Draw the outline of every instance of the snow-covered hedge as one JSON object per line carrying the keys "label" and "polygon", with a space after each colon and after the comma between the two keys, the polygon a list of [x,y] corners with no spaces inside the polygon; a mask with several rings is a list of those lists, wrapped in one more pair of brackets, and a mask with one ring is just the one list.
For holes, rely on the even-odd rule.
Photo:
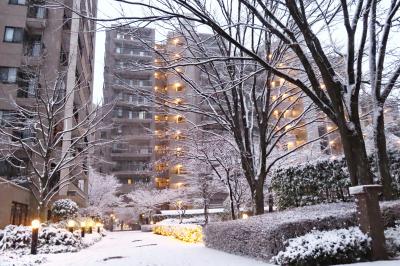
{"label": "snow-covered hedge", "polygon": [[[271,187],[275,195],[275,203],[279,209],[283,209],[323,203],[336,202],[344,202],[352,200],[347,189],[351,185],[346,163],[344,157],[336,159],[319,160],[278,169],[273,173],[271,181]],[[400,196],[400,151],[396,150],[388,153],[391,165],[391,172],[394,180],[393,184],[395,192]],[[375,176],[377,175],[377,170],[373,156],[370,156],[370,161],[372,166],[372,170]]]}
{"label": "snow-covered hedge", "polygon": [[[213,248],[235,254],[248,256],[268,261],[280,251],[284,250],[285,246],[284,244],[285,240],[307,234],[313,230],[329,230],[345,228],[356,226],[357,222],[354,203],[351,202],[347,203],[336,203],[315,205],[296,208],[279,212],[270,213],[258,216],[254,216],[244,220],[210,223],[203,229],[204,237],[204,241],[207,247]],[[395,220],[400,218],[400,201],[381,202],[381,207],[384,221],[386,226],[394,226]]]}
{"label": "snow-covered hedge", "polygon": [[[101,239],[102,235],[95,232],[92,234],[87,234],[85,238],[81,238],[79,231],[71,233],[65,229],[50,226],[46,227],[42,227],[39,231],[38,240],[38,253],[51,253],[74,252],[94,244]],[[0,251],[16,250],[22,253],[29,253],[31,242],[32,233],[30,227],[22,226],[8,225],[3,231],[3,236],[0,241]]]}
{"label": "snow-covered hedge", "polygon": [[153,231],[153,233],[165,236],[171,236],[175,237],[175,238],[186,242],[195,243],[202,242],[202,238],[203,236],[202,232],[202,228],[200,225],[188,224],[157,224],[152,227]]}
{"label": "snow-covered hedge", "polygon": [[62,199],[55,201],[52,206],[52,214],[56,217],[61,220],[76,217],[78,213],[78,208],[79,210],[77,203],[69,199]]}
{"label": "snow-covered hedge", "polygon": [[400,220],[398,220],[396,226],[388,228],[389,229],[385,230],[386,244],[388,250],[391,256],[396,256],[400,254]]}
{"label": "snow-covered hedge", "polygon": [[342,229],[327,231],[318,231],[314,230],[302,236],[287,240],[286,243],[287,245],[284,251],[280,251],[277,255],[272,258],[272,262],[279,265],[296,266],[321,265],[329,265],[349,263],[361,261],[367,259],[370,253],[370,238],[366,235],[357,227],[352,227],[348,229]]}

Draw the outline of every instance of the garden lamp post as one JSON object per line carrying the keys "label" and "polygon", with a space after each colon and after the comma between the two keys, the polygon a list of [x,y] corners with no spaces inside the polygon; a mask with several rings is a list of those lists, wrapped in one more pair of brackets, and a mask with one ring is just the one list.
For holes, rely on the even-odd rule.
{"label": "garden lamp post", "polygon": [[110,230],[112,233],[113,229],[114,223],[114,218],[115,218],[114,214],[110,214],[111,222],[111,226]]}
{"label": "garden lamp post", "polygon": [[38,233],[40,225],[40,221],[38,220],[33,220],[31,224],[32,231],[31,248],[31,254],[37,254],[38,237]]}
{"label": "garden lamp post", "polygon": [[69,220],[68,223],[68,229],[70,233],[73,233],[74,228],[75,224],[75,221],[71,220]]}
{"label": "garden lamp post", "polygon": [[81,224],[81,236],[82,238],[85,237],[85,229],[86,225],[85,221],[82,221]]}
{"label": "garden lamp post", "polygon": [[88,231],[89,234],[92,234],[93,230],[93,221],[91,221],[93,220],[89,221],[88,226],[89,226]]}

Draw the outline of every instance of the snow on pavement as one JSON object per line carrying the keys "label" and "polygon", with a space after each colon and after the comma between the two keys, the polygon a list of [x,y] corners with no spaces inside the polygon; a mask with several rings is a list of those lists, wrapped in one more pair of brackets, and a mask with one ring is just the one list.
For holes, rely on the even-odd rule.
{"label": "snow on pavement", "polygon": [[250,258],[242,257],[211,249],[205,247],[201,244],[189,244],[167,237],[155,235],[151,233],[135,232],[130,232],[126,231],[109,233],[105,238],[98,243],[77,253],[61,254],[53,254],[47,255],[47,262],[42,265],[49,266],[75,266],[80,265],[89,266],[96,265],[131,266],[221,266],[268,266],[269,264],[254,260]]}

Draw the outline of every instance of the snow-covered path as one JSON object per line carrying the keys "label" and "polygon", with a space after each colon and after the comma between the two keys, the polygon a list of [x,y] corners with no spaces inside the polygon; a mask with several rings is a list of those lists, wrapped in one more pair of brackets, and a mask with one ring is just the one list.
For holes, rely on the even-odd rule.
{"label": "snow-covered path", "polygon": [[265,263],[248,258],[237,256],[207,248],[200,244],[189,244],[167,237],[155,235],[151,233],[133,232],[114,232],[108,234],[105,238],[98,243],[88,248],[77,253],[61,254],[56,254],[48,255],[46,266],[65,266],[69,265],[74,266],[110,265],[115,266],[218,266],[254,266],[269,266],[270,264]]}

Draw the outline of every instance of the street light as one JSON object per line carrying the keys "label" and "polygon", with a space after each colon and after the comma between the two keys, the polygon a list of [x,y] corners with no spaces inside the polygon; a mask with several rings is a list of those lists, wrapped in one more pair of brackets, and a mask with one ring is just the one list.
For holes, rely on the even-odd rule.
{"label": "street light", "polygon": [[32,229],[32,233],[31,250],[31,254],[35,255],[36,254],[37,254],[38,235],[38,233],[40,225],[40,221],[38,220],[33,220],[31,224]]}
{"label": "street light", "polygon": [[70,233],[74,233],[73,232],[75,224],[75,221],[73,220],[69,220],[68,223],[68,229]]}
{"label": "street light", "polygon": [[85,221],[82,221],[81,224],[81,236],[82,238],[85,237],[85,229],[86,225]]}

